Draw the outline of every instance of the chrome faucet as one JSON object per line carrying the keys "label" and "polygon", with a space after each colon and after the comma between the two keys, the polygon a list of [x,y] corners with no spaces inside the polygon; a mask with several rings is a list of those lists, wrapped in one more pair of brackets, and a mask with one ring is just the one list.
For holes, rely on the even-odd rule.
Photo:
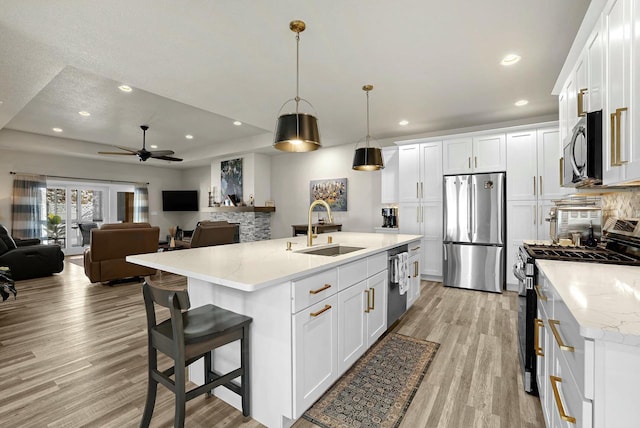
{"label": "chrome faucet", "polygon": [[324,205],[327,211],[328,219],[329,223],[333,223],[333,219],[331,209],[329,205],[326,201],[318,199],[312,202],[309,208],[308,220],[307,241],[307,246],[310,247],[313,245],[313,239],[314,237],[312,229],[312,216],[313,208],[317,205]]}

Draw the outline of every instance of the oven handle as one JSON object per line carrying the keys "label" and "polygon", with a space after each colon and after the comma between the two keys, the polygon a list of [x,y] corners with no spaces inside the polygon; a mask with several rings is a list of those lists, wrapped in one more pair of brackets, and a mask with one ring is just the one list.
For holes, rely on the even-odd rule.
{"label": "oven handle", "polygon": [[524,282],[526,280],[526,276],[519,265],[519,263],[515,263],[512,268],[514,276],[519,280]]}

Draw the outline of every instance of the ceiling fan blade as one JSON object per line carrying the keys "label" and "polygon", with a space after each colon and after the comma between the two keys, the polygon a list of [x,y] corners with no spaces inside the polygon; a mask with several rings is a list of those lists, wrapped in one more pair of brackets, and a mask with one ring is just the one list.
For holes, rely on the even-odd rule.
{"label": "ceiling fan blade", "polygon": [[115,152],[98,152],[98,154],[115,155],[136,155],[136,153],[135,152],[131,153]]}
{"label": "ceiling fan blade", "polygon": [[122,150],[124,150],[130,152],[134,154],[137,153],[138,150],[129,148],[127,147],[121,146],[117,146],[117,145],[113,147],[116,147]]}
{"label": "ceiling fan blade", "polygon": [[169,156],[153,156],[154,159],[164,160],[178,162],[183,161],[183,159]]}
{"label": "ceiling fan blade", "polygon": [[169,156],[174,154],[174,151],[170,150],[160,150],[156,151],[151,151],[151,157],[153,157],[155,158],[159,156]]}

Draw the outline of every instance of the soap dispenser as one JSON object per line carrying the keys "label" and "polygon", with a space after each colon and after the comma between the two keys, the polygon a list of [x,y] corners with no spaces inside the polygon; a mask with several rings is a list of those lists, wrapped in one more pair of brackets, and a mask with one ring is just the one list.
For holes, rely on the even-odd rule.
{"label": "soap dispenser", "polygon": [[588,230],[588,237],[585,243],[586,248],[587,247],[595,247],[597,246],[597,242],[595,238],[594,237],[593,226],[591,221]]}

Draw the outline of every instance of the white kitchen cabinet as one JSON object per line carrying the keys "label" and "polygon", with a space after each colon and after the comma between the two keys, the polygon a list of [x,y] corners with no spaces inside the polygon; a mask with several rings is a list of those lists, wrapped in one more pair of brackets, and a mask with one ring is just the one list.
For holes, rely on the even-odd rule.
{"label": "white kitchen cabinet", "polygon": [[400,203],[409,202],[419,202],[420,198],[420,182],[421,184],[420,165],[421,157],[419,144],[412,144],[410,145],[403,145],[398,147],[399,155],[399,169],[398,173],[399,181],[398,199]]}
{"label": "white kitchen cabinet", "polygon": [[420,295],[421,270],[420,266],[422,254],[422,249],[420,245],[415,245],[409,248],[408,268],[409,278],[409,285],[407,293],[407,309],[410,308]]}
{"label": "white kitchen cabinet", "polygon": [[566,89],[565,87],[558,96],[559,108],[558,121],[559,119],[559,135],[561,143],[564,144],[569,136],[568,123],[567,124],[568,108],[568,101]]}
{"label": "white kitchen cabinet", "polygon": [[448,139],[443,141],[443,171],[444,175],[480,172],[489,172],[504,171],[506,167],[506,139],[504,134],[492,134],[488,135],[479,135],[461,138]]}
{"label": "white kitchen cabinet", "polygon": [[588,88],[585,100],[585,110],[589,112],[603,109],[604,105],[603,101],[604,69],[604,51],[601,20],[598,20],[596,26],[587,42],[586,49],[588,63],[587,65],[588,83],[587,88]]}
{"label": "white kitchen cabinet", "polygon": [[398,176],[399,154],[398,147],[386,147],[381,150],[385,167],[381,171],[381,203],[386,204],[394,204],[398,202]]}
{"label": "white kitchen cabinet", "polygon": [[296,382],[294,397],[294,414],[299,415],[312,405],[331,385],[338,378],[338,352],[337,348],[338,340],[338,298],[335,294],[293,315],[294,341],[294,378]]}
{"label": "white kitchen cabinet", "polygon": [[558,128],[548,128],[525,130],[507,134],[507,200],[559,199],[568,194],[571,190],[560,186],[559,163],[562,151],[559,139]]}
{"label": "white kitchen cabinet", "polygon": [[338,295],[338,376],[344,373],[386,331],[387,325],[387,269],[367,279],[340,291]]}
{"label": "white kitchen cabinet", "polygon": [[442,175],[442,141],[438,140],[399,146],[400,164],[399,184],[400,188],[405,188],[406,196],[399,206],[399,227],[400,233],[415,234],[423,235],[421,260],[419,265],[421,269],[421,274],[432,276],[437,279],[442,276]]}

